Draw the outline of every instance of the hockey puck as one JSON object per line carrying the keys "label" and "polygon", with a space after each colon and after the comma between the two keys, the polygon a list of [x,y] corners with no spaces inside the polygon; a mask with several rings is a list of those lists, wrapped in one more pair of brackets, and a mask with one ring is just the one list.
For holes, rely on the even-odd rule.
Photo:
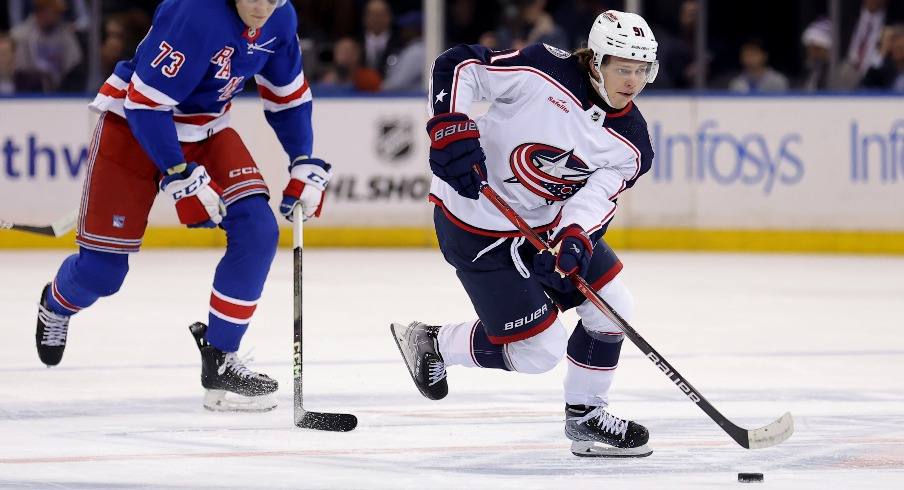
{"label": "hockey puck", "polygon": [[746,483],[751,482],[763,482],[764,478],[763,473],[738,473],[738,482],[742,482]]}

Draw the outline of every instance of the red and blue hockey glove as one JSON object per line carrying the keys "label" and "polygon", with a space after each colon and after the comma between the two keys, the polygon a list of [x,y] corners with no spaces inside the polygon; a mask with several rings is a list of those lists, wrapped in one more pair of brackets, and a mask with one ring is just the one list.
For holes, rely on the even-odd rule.
{"label": "red and blue hockey glove", "polygon": [[226,204],[222,198],[222,191],[211,179],[204,166],[192,163],[178,165],[169,170],[167,175],[160,181],[159,188],[173,199],[180,222],[190,228],[216,228],[227,214]]}
{"label": "red and blue hockey glove", "polygon": [[575,287],[568,276],[576,274],[582,277],[589,269],[593,249],[589,237],[579,225],[573,224],[562,229],[558,232],[550,245],[557,254],[554,255],[545,250],[534,256],[534,266],[535,272],[542,283],[559,291],[564,292],[574,291]]}
{"label": "red and blue hockey glove", "polygon": [[[425,127],[431,140],[429,156],[430,167],[433,173],[448,184],[458,193],[464,197],[477,200],[479,196],[479,184],[487,175],[485,160],[486,158],[479,141],[480,134],[476,123],[464,113],[444,113],[431,118]],[[473,169],[474,165],[478,165],[480,176]]]}
{"label": "red and blue hockey glove", "polygon": [[299,157],[289,166],[290,180],[283,193],[283,197],[279,209],[281,214],[289,221],[293,221],[293,211],[296,206],[301,206],[304,221],[312,217],[319,217],[322,207],[325,190],[331,178],[331,165],[320,159],[304,157]]}

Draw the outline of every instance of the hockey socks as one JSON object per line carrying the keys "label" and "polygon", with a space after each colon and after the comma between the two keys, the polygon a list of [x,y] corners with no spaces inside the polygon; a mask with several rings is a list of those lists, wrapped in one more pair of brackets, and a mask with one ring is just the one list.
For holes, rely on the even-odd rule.
{"label": "hockey socks", "polygon": [[513,370],[506,358],[504,344],[494,344],[490,341],[480,320],[445,325],[440,329],[439,338],[439,349],[447,365],[461,365],[467,367],[477,367],[508,370]]}
{"label": "hockey socks", "polygon": [[128,255],[103,252],[81,248],[78,253],[67,257],[61,265],[47,295],[47,306],[49,310],[62,315],[72,315],[96,302],[100,297],[109,296],[119,291],[128,270]]}
{"label": "hockey socks", "polygon": [[273,214],[264,195],[253,195],[231,203],[222,224],[227,234],[227,249],[216,270],[210,300],[209,320],[206,338],[209,343],[222,351],[236,352],[255,310],[276,251],[279,232]]}
{"label": "hockey socks", "polygon": [[[570,404],[593,405],[607,404],[608,395],[618,363],[623,340],[622,336],[595,336],[606,339],[600,340],[591,336],[579,321],[568,342],[567,355],[568,363],[565,381],[565,401]],[[618,340],[614,342],[605,340]]]}

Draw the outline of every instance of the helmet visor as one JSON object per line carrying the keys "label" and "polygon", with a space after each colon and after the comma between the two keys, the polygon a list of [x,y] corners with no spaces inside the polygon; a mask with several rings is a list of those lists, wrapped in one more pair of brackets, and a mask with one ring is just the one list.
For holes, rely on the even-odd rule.
{"label": "helmet visor", "polygon": [[[653,60],[655,61],[645,63],[645,66],[638,65],[637,71],[643,70],[644,80],[645,83],[650,83],[654,81],[659,71],[659,60]],[[603,56],[595,57],[593,62],[595,67],[599,73],[603,74],[603,65],[609,55],[605,55]],[[633,70],[629,70],[619,75],[630,76]],[[635,62],[638,60],[623,59]],[[622,59],[616,56],[615,60]],[[612,63],[611,58],[608,63]],[[619,68],[619,70],[623,70],[623,68]]]}
{"label": "helmet visor", "polygon": [[659,60],[654,60],[653,62],[649,63],[648,68],[646,79],[646,83],[652,83],[655,79],[658,73],[659,69]]}

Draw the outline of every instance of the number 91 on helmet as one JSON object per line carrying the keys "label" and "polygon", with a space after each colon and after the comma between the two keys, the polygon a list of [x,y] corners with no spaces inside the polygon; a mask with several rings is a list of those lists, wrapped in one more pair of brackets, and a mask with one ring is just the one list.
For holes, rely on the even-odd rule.
{"label": "number 91 on helmet", "polygon": [[659,63],[657,59],[657,52],[658,44],[647,22],[640,16],[636,14],[609,10],[601,14],[595,19],[588,38],[588,47],[594,52],[593,65],[599,71],[606,55],[639,61],[649,62],[645,83],[654,82],[659,69]]}

